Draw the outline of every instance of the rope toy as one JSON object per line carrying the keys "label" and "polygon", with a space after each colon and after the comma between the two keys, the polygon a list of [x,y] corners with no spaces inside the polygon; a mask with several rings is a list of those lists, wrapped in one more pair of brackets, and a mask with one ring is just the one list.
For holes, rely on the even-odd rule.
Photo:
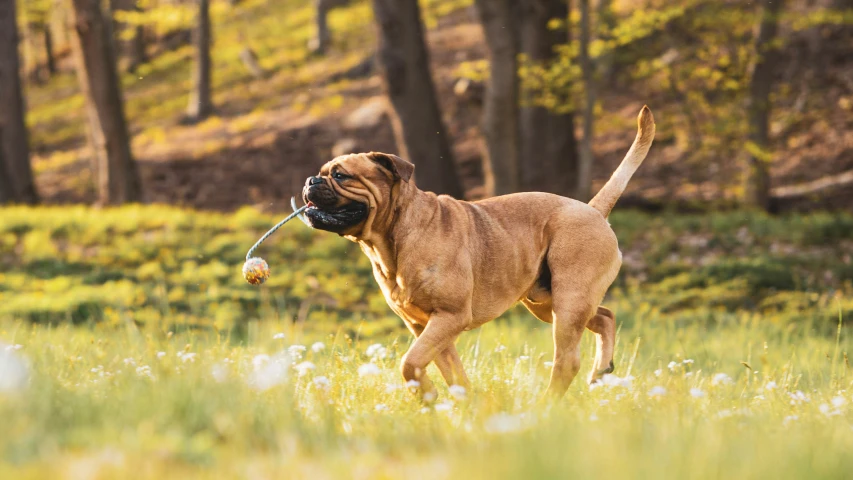
{"label": "rope toy", "polygon": [[260,238],[249,250],[246,256],[246,260],[242,268],[242,272],[243,276],[248,283],[256,286],[264,283],[270,277],[270,269],[268,263],[263,259],[259,257],[253,257],[254,253],[264,241],[274,233],[286,223],[297,216],[304,224],[309,225],[301,213],[308,208],[308,204],[297,209],[294,197],[291,200],[291,206],[294,212],[273,227]]}

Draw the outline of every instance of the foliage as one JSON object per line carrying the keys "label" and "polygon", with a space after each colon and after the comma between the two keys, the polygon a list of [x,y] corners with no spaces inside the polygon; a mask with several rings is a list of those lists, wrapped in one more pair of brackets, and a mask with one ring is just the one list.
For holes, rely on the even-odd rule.
{"label": "foliage", "polygon": [[[160,206],[95,210],[84,207],[6,208],[0,214],[0,319],[55,324],[66,322],[96,324],[108,329],[128,324],[147,331],[210,329],[231,335],[244,336],[249,322],[270,316],[310,323],[317,318],[332,320],[353,331],[361,320],[370,320],[374,331],[390,331],[400,326],[375,286],[370,265],[354,244],[330,234],[317,233],[294,221],[274,236],[257,253],[269,262],[274,275],[260,290],[244,283],[240,274],[245,252],[277,219],[248,208],[229,215],[202,213]],[[826,214],[777,218],[757,214],[723,213],[707,216],[653,215],[617,211],[611,219],[624,251],[623,273],[608,301],[626,323],[632,322],[634,310],[659,310],[672,318],[721,322],[757,313],[769,321],[784,323],[835,318],[839,308],[846,314],[853,313],[853,261],[850,257],[853,216]]]}

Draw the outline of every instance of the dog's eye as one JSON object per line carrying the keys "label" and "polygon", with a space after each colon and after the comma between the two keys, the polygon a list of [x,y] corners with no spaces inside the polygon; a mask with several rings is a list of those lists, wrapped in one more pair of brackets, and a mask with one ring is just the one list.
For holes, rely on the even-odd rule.
{"label": "dog's eye", "polygon": [[337,171],[336,171],[332,173],[332,177],[337,180],[344,180],[348,178],[349,178],[349,176]]}

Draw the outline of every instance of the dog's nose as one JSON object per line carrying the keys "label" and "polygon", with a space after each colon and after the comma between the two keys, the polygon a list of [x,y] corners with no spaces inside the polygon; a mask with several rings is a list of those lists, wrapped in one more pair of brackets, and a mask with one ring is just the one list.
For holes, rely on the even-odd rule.
{"label": "dog's nose", "polygon": [[322,178],[321,178],[317,176],[311,176],[313,177],[309,177],[306,181],[306,186],[311,186],[319,184],[323,182]]}

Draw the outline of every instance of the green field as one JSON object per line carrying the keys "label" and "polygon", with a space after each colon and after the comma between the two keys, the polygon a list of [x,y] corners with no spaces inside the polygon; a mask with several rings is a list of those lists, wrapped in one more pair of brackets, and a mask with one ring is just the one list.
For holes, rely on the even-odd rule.
{"label": "green field", "polygon": [[[625,267],[605,303],[615,311],[619,328],[615,376],[592,390],[578,379],[562,401],[552,406],[537,403],[547,384],[551,352],[549,328],[519,308],[461,338],[459,347],[473,387],[464,393],[441,386],[438,402],[426,407],[409,394],[400,380],[398,362],[410,339],[381,297],[356,246],[333,235],[312,232],[297,222],[290,223],[257,252],[270,262],[274,275],[261,289],[245,285],[239,273],[246,249],[278,218],[248,209],[226,215],[154,206],[99,210],[82,207],[0,209],[0,339],[12,345],[1,354],[27,359],[31,375],[25,389],[0,393],[0,478],[185,478],[189,476],[229,478],[616,478],[846,478],[853,467],[853,387],[847,354],[853,346],[845,321],[853,317],[853,216],[839,214],[773,216],[739,213],[688,215],[617,212],[611,220],[625,255]],[[584,337],[584,370],[591,368],[592,335]]]}

